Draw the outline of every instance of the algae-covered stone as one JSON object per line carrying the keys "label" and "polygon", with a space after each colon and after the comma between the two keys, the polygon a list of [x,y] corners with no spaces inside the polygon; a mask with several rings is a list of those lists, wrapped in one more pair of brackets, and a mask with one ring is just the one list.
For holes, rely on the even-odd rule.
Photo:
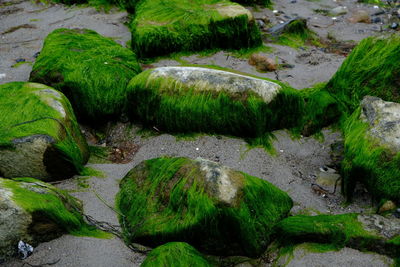
{"label": "algae-covered stone", "polygon": [[157,158],[142,162],[128,173],[121,182],[120,191],[117,197],[117,206],[123,215],[120,219],[127,242],[134,242],[152,246],[156,246],[173,241],[184,241],[202,251],[214,254],[227,255],[246,255],[253,256],[260,255],[270,242],[270,235],[272,227],[279,221],[286,216],[292,206],[292,201],[289,196],[268,182],[207,160],[201,159],[192,160],[187,158]]}
{"label": "algae-covered stone", "polygon": [[363,252],[349,248],[343,248],[338,250],[327,245],[307,243],[303,243],[294,247],[293,249],[285,249],[288,251],[282,254],[276,261],[273,266],[282,266],[289,267],[308,266],[312,267],[319,266],[342,267],[354,266],[375,267],[388,267],[394,265],[394,260],[387,256],[369,252]]}
{"label": "algae-covered stone", "polygon": [[29,80],[52,86],[66,95],[74,108],[78,118],[97,125],[110,119],[116,118],[121,115],[126,103],[126,87],[130,79],[140,72],[140,67],[133,52],[110,39],[102,36],[91,30],[83,29],[57,29],[47,36],[42,50],[34,65]]}
{"label": "algae-covered stone", "polygon": [[149,127],[156,126],[162,130],[170,132],[201,132],[227,134],[245,137],[258,137],[270,130],[292,126],[298,123],[303,110],[303,100],[297,91],[271,81],[225,71],[207,68],[193,67],[162,67],[145,71],[132,79],[128,86],[129,94],[129,114],[133,120],[138,120]]}
{"label": "algae-covered stone", "polygon": [[260,33],[250,12],[240,5],[224,0],[200,0],[196,1],[184,0],[143,0],[136,7],[136,11],[135,16],[131,24],[132,38],[132,48],[141,57],[152,57],[164,55],[174,52],[187,51],[196,51],[213,48],[232,48],[236,49],[257,46],[262,44]]}
{"label": "algae-covered stone", "polygon": [[0,175],[7,178],[28,176],[48,181],[57,179],[68,178],[82,170],[89,157],[87,143],[81,133],[68,99],[61,93],[45,85],[35,83],[14,82],[0,85],[0,124],[2,128],[0,132]]}
{"label": "algae-covered stone", "polygon": [[188,244],[183,242],[171,242],[164,245],[158,247],[153,250],[148,254],[146,259],[141,265],[141,267],[157,267],[164,266],[185,267],[189,266],[204,267],[209,267],[213,266],[194,248]]}
{"label": "algae-covered stone", "polygon": [[370,95],[379,97],[386,101],[400,102],[400,84],[398,78],[400,74],[400,36],[395,34],[386,38],[380,37],[370,37],[363,40],[353,50],[336,73],[328,83],[326,87],[332,94],[336,95],[336,98],[342,102],[352,111],[356,109],[364,96]]}
{"label": "algae-covered stone", "polygon": [[343,186],[344,192],[348,198],[351,198],[356,182],[359,181],[365,184],[368,190],[377,200],[388,199],[395,201],[400,201],[400,170],[399,166],[400,160],[400,126],[399,122],[400,116],[400,104],[392,102],[386,102],[376,97],[367,96],[363,100],[360,106],[346,122],[344,127],[345,143],[345,158],[342,164],[342,169],[344,180]]}
{"label": "algae-covered stone", "polygon": [[359,250],[375,252],[397,258],[400,254],[400,221],[397,219],[388,219],[379,215],[369,215],[350,213],[352,214],[307,216],[300,215],[286,218],[278,223],[275,229],[277,237],[284,243],[289,244],[294,244],[306,242],[325,243],[331,244],[334,248],[351,247]]}
{"label": "algae-covered stone", "polygon": [[84,222],[81,213],[81,203],[76,199],[64,192],[48,184],[38,180],[30,178],[20,178],[13,180],[0,178],[0,260],[13,256],[17,251],[17,245],[20,240],[33,245],[58,237],[63,233],[89,234],[90,232],[97,233]]}

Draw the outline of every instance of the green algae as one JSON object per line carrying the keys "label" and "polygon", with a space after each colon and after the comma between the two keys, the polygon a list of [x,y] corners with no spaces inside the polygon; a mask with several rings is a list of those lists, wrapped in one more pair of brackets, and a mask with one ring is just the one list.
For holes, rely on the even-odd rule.
{"label": "green algae", "polygon": [[[57,156],[64,160],[72,164],[75,173],[79,172],[83,170],[83,166],[88,160],[89,154],[86,142],[80,131],[79,126],[76,121],[71,105],[65,96],[45,85],[34,83],[13,82],[0,85],[0,122],[2,129],[0,132],[0,147],[4,149],[14,149],[14,140],[33,136],[47,136],[55,140],[54,146],[58,152]],[[47,171],[56,175],[60,175],[59,170],[52,170],[50,165]],[[61,107],[62,111],[57,110]]]}
{"label": "green algae", "polygon": [[166,242],[177,241],[185,241],[202,251],[210,252],[220,255],[232,255],[236,253],[254,256],[260,255],[269,243],[269,235],[274,224],[286,216],[292,206],[292,202],[288,195],[267,182],[252,176],[239,172],[235,174],[240,183],[244,183],[238,200],[228,205],[216,202],[204,186],[203,173],[193,161],[185,158],[158,158],[143,162],[128,173],[119,185],[121,189],[117,196],[117,207],[124,216],[119,217],[127,243],[135,242],[153,246],[157,246]]}
{"label": "green algae", "polygon": [[105,178],[106,176],[103,172],[94,168],[90,167],[84,167],[83,171],[79,174],[82,176],[88,176],[101,178]]}
{"label": "green algae", "polygon": [[15,179],[1,179],[0,182],[3,188],[11,189],[12,195],[12,200],[26,211],[31,214],[37,213],[49,219],[63,229],[64,231],[77,236],[87,236],[101,238],[110,238],[109,234],[99,230],[94,227],[87,224],[82,217],[82,204],[76,199],[64,191],[56,188],[54,186],[32,178],[19,178]]}
{"label": "green algae", "polygon": [[400,74],[400,64],[397,63],[400,61],[400,36],[394,35],[387,38],[377,37],[370,37],[363,40],[356,46],[343,63],[337,72],[327,84],[326,89],[340,101],[344,104],[350,114],[358,107],[360,102],[364,96],[370,95],[379,97],[386,101],[400,102],[400,82],[399,78]]}
{"label": "green algae", "polygon": [[159,130],[174,133],[203,133],[232,135],[251,139],[264,137],[266,133],[274,129],[289,128],[297,125],[302,114],[304,101],[297,91],[284,85],[272,102],[267,103],[255,93],[249,92],[242,96],[234,96],[228,92],[197,91],[190,87],[184,88],[181,84],[163,79],[148,80],[152,70],[148,70],[135,77],[128,85],[130,107],[128,107],[128,113],[132,120],[141,122],[146,127],[151,128],[155,125]]}
{"label": "green algae", "polygon": [[345,157],[342,163],[342,174],[343,178],[342,189],[348,200],[350,200],[357,181],[361,182],[366,185],[367,189],[375,198],[378,202],[382,199],[389,199],[395,201],[400,201],[400,170],[398,167],[400,163],[400,153],[395,153],[385,146],[380,144],[377,139],[368,134],[369,124],[360,120],[361,108],[358,108],[343,125],[343,129],[345,138]]}
{"label": "green algae", "polygon": [[[254,21],[249,16],[245,9],[238,5],[225,0],[200,0],[195,2],[187,0],[171,0],[167,1],[163,0],[143,0],[136,7],[136,12],[133,20],[130,26],[132,33],[132,48],[140,58],[144,58],[160,56],[182,51],[190,51],[194,52],[214,48],[218,48],[225,49],[230,48],[237,49],[258,46],[262,44],[260,33]],[[226,10],[231,8],[236,9],[225,14]],[[240,9],[239,16],[237,10]]]}
{"label": "green algae", "polygon": [[102,123],[120,116],[126,106],[126,87],[130,79],[140,72],[140,67],[133,52],[121,46],[110,39],[103,37],[95,32],[87,29],[57,29],[48,35],[45,40],[44,46],[34,65],[29,80],[47,84],[64,93],[70,101],[79,119],[97,126]]}
{"label": "green algae", "polygon": [[158,247],[151,251],[147,256],[145,260],[141,265],[141,267],[165,267],[169,266],[180,267],[194,266],[199,267],[209,267],[214,266],[207,261],[197,250],[188,244],[183,242],[171,242],[164,245]]}

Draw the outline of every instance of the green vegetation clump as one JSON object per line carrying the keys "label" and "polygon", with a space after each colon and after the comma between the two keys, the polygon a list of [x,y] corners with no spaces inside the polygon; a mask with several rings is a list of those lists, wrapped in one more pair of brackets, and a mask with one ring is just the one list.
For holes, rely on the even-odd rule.
{"label": "green vegetation clump", "polygon": [[356,47],[349,55],[336,73],[328,83],[326,89],[347,107],[350,114],[358,107],[363,97],[367,95],[376,96],[381,98],[386,101],[400,102],[400,63],[400,36],[394,35],[388,38],[370,37],[365,39],[359,43]]}
{"label": "green vegetation clump", "polygon": [[345,247],[349,247],[363,251],[370,251],[385,254],[391,257],[399,257],[400,249],[398,238],[388,240],[372,231],[364,229],[363,225],[358,219],[359,214],[349,213],[350,214],[332,215],[325,215],[309,216],[301,215],[289,217],[279,222],[275,228],[275,235],[283,246],[292,247],[293,245],[305,242],[312,242],[316,243],[329,244],[326,248],[331,249],[339,249]]}
{"label": "green vegetation clump", "polygon": [[369,135],[367,131],[370,127],[368,123],[360,120],[361,107],[359,107],[348,119],[343,125],[343,129],[345,137],[345,157],[342,163],[342,178],[343,176],[342,191],[350,201],[357,181],[361,182],[366,185],[369,192],[379,201],[383,199],[390,199],[394,201],[400,201],[400,154],[390,150],[389,148],[379,143],[377,139]]}
{"label": "green vegetation clump", "polygon": [[[184,241],[202,251],[218,255],[239,255],[259,256],[266,248],[270,242],[270,234],[274,225],[287,215],[292,206],[292,201],[288,195],[268,182],[241,172],[231,170],[227,171],[229,182],[224,192],[236,192],[234,196],[227,202],[216,196],[222,190],[218,187],[221,172],[226,171],[225,167],[216,168],[213,177],[208,177],[203,166],[199,162],[185,158],[157,158],[142,162],[128,173],[121,182],[120,191],[117,196],[117,206],[121,214],[120,220],[127,243],[133,242],[151,246],[158,246],[165,243],[175,241]],[[209,163],[209,167],[217,163]],[[229,184],[234,186],[231,191]]]}
{"label": "green vegetation clump", "polygon": [[136,11],[135,16],[130,26],[132,33],[132,47],[139,57],[146,58],[160,56],[182,51],[199,51],[213,48],[230,49],[236,49],[260,46],[262,42],[260,33],[250,12],[241,6],[230,2],[226,0],[199,0],[195,1],[185,0],[142,0],[136,7]]}
{"label": "green vegetation clump", "polygon": [[304,100],[298,91],[283,84],[272,101],[268,103],[257,94],[249,90],[242,93],[232,93],[224,90],[216,91],[215,87],[208,90],[197,90],[195,86],[185,84],[172,78],[162,77],[150,77],[153,70],[147,70],[134,78],[128,86],[129,93],[128,97],[129,101],[128,113],[132,120],[141,122],[146,127],[150,128],[154,126],[163,131],[174,133],[203,133],[232,135],[247,138],[258,138],[275,129],[290,128],[296,126],[300,123],[304,110]]}
{"label": "green vegetation clump", "polygon": [[52,86],[66,95],[74,108],[78,118],[92,124],[98,124],[120,116],[126,106],[126,87],[130,79],[140,72],[140,67],[133,52],[121,46],[110,39],[102,36],[93,31],[85,29],[57,29],[48,35],[45,40],[43,48],[33,67],[30,77],[31,81],[40,82]]}
{"label": "green vegetation clump", "polygon": [[[28,213],[38,217],[40,221],[44,221],[44,217],[48,219],[59,227],[62,231],[79,236],[89,236],[101,238],[108,238],[110,235],[91,226],[86,223],[82,215],[82,204],[76,199],[64,191],[44,182],[31,178],[0,179],[1,188],[11,190],[12,194],[11,198],[16,204],[24,209]],[[40,235],[38,238],[43,238],[47,233],[44,228],[44,232],[30,233]]]}
{"label": "green vegetation clump", "polygon": [[[54,140],[53,147],[57,150],[48,157],[49,162],[47,168],[48,173],[58,176],[70,176],[83,170],[83,166],[87,161],[89,157],[89,153],[86,141],[82,135],[79,126],[76,121],[74,113],[68,99],[63,95],[52,88],[41,84],[20,82],[13,82],[0,85],[0,149],[13,150],[16,144],[15,140],[26,138],[33,136],[46,136]],[[57,163],[61,163],[60,160],[70,164],[73,172],[67,174],[65,169],[61,170],[57,170]]]}
{"label": "green vegetation clump", "polygon": [[163,266],[186,267],[190,266],[203,267],[209,267],[213,266],[194,248],[188,244],[183,242],[171,242],[164,245],[158,247],[151,251],[147,256],[145,260],[141,265],[141,267],[158,267]]}

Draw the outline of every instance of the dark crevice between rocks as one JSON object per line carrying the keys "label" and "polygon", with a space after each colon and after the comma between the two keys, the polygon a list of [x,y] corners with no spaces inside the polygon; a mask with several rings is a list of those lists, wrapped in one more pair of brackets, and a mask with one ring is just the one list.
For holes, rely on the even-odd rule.
{"label": "dark crevice between rocks", "polygon": [[43,158],[43,163],[46,168],[46,170],[50,175],[50,176],[55,178],[55,180],[60,180],[69,178],[78,173],[78,171],[75,167],[72,162],[66,159],[64,154],[53,146],[49,146],[44,153]]}

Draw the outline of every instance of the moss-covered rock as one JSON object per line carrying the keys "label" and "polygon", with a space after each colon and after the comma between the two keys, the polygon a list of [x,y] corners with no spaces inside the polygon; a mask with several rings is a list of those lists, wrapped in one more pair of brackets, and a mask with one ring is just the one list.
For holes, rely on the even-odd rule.
{"label": "moss-covered rock", "polygon": [[103,236],[103,233],[88,225],[84,221],[81,214],[82,205],[78,200],[67,194],[67,193],[41,181],[31,178],[20,178],[13,180],[0,178],[0,260],[14,255],[17,251],[17,245],[20,239],[32,245],[36,245],[40,242],[48,241],[59,236],[64,233],[68,233],[80,235]]}
{"label": "moss-covered rock", "polygon": [[397,241],[400,234],[400,222],[396,219],[391,220],[379,215],[360,215],[352,213],[351,214],[307,216],[300,215],[287,218],[278,223],[275,229],[276,235],[283,244],[296,244],[305,242],[326,243],[331,244],[336,248],[349,247],[364,251],[371,251],[397,258],[400,254],[400,242]]}
{"label": "moss-covered rock", "polygon": [[7,178],[28,176],[37,178],[45,181],[59,179],[68,178],[81,171],[89,156],[87,144],[81,133],[68,99],[61,93],[45,85],[35,83],[13,82],[0,85],[0,123],[1,127],[0,136],[0,175]]}
{"label": "moss-covered rock", "polygon": [[367,96],[363,100],[360,106],[345,123],[344,127],[345,143],[345,157],[342,163],[342,175],[344,179],[343,187],[343,191],[350,200],[357,181],[364,183],[371,194],[379,201],[385,199],[389,199],[400,202],[400,142],[398,138],[400,135],[400,126],[398,122],[400,117],[400,104],[392,102],[386,102],[376,97]]}
{"label": "moss-covered rock", "polygon": [[52,86],[66,95],[74,108],[78,118],[97,125],[108,120],[118,118],[122,113],[126,103],[126,87],[130,79],[140,72],[140,67],[133,52],[121,46],[110,39],[103,37],[92,30],[82,29],[57,29],[46,37],[43,48],[33,67],[30,77],[30,81],[38,82]]}
{"label": "moss-covered rock", "polygon": [[304,100],[297,91],[271,81],[214,69],[194,67],[162,67],[146,71],[135,77],[128,85],[129,95],[129,114],[132,120],[138,120],[146,126],[156,126],[161,130],[178,133],[183,132],[199,132],[225,134],[247,137],[259,137],[271,130],[291,127],[300,122],[304,106]]}
{"label": "moss-covered rock", "polygon": [[360,42],[354,50],[350,54],[336,73],[332,78],[327,85],[327,89],[340,100],[345,103],[351,112],[355,110],[364,96],[369,95],[379,97],[386,101],[400,102],[400,82],[399,78],[400,74],[400,36],[394,35],[388,38],[376,37],[369,37]]}
{"label": "moss-covered rock", "polygon": [[171,242],[164,245],[158,247],[153,250],[148,254],[146,259],[141,265],[141,267],[160,267],[164,266],[185,267],[189,266],[204,267],[209,267],[213,266],[194,248],[188,244],[183,242]]}
{"label": "moss-covered rock", "polygon": [[152,57],[164,55],[174,52],[187,51],[198,51],[213,48],[231,48],[236,49],[257,46],[262,44],[260,33],[250,12],[241,6],[225,0],[199,0],[195,1],[185,0],[143,0],[136,7],[136,13],[130,27],[132,32],[132,47],[139,57]]}
{"label": "moss-covered rock", "polygon": [[173,241],[182,241],[187,242],[201,251],[222,255],[246,255],[253,256],[260,255],[270,242],[269,236],[273,226],[287,215],[292,206],[292,201],[288,195],[269,183],[265,181],[241,172],[236,171],[207,160],[201,159],[192,160],[187,158],[157,158],[142,162],[128,173],[121,182],[120,191],[117,197],[117,206],[123,215],[120,219],[127,242],[134,242],[152,246],[156,246]]}

